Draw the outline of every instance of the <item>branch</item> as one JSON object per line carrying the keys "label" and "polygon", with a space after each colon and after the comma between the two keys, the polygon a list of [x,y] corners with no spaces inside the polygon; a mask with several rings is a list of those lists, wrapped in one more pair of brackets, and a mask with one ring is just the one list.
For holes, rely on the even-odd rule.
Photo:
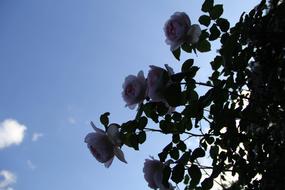
{"label": "branch", "polygon": [[[179,134],[184,133],[190,135],[194,137],[202,137],[206,135],[201,134],[196,134],[184,131],[171,131],[168,133]],[[165,133],[163,131],[158,129],[144,128],[145,130],[154,132],[158,132]]]}

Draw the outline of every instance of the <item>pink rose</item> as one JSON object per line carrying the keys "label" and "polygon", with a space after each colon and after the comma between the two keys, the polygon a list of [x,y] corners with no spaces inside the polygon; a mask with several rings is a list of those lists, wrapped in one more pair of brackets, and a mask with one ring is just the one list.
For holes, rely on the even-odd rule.
{"label": "pink rose", "polygon": [[158,188],[161,190],[172,190],[174,189],[170,183],[169,188],[167,188],[162,184],[163,172],[164,164],[158,160],[156,160],[152,158],[153,159],[146,159],[144,163],[144,169],[143,167],[144,177],[147,182],[149,187],[153,189],[157,189]]}
{"label": "pink rose", "polygon": [[127,76],[123,84],[123,89],[122,96],[127,105],[130,109],[134,109],[138,103],[142,103],[146,96],[146,92],[147,88],[146,80],[142,71],[140,71],[137,76],[131,75]]}
{"label": "pink rose", "polygon": [[121,145],[121,141],[119,137],[119,133],[118,129],[117,124],[113,124],[109,125],[107,132],[105,132],[102,130],[98,128],[91,121],[91,126],[94,128],[95,132],[87,134],[86,138],[85,136],[85,141],[90,151],[97,161],[104,163],[105,167],[107,167],[108,168],[111,164],[114,158],[114,156],[118,156],[116,157],[123,162],[127,163],[125,159],[124,155],[122,151],[119,147]]}
{"label": "pink rose", "polygon": [[165,102],[166,104],[165,96],[164,94],[166,89],[168,85],[172,83],[171,79],[170,81],[170,76],[174,74],[174,72],[172,68],[167,65],[165,65],[165,66],[167,70],[164,69],[156,66],[151,65],[150,68],[151,68],[148,74],[147,79],[148,92],[148,96],[152,101],[157,102]]}
{"label": "pink rose", "polygon": [[194,44],[198,42],[199,40],[199,38],[201,34],[201,29],[199,25],[197,24],[193,24],[190,28],[188,32],[187,33],[188,38],[187,41],[192,44]]}
{"label": "pink rose", "polygon": [[166,38],[166,43],[171,46],[170,47],[171,51],[173,51],[180,47],[180,45],[181,45],[186,42],[187,43],[194,44],[198,42],[201,34],[201,29],[199,25],[195,24],[191,26],[191,22],[190,19],[186,13],[182,12],[175,12],[165,24],[164,26],[164,30]]}
{"label": "pink rose", "polygon": [[166,43],[171,46],[170,47],[171,51],[173,51],[175,50],[181,45],[185,42],[187,41],[187,33],[190,28],[191,24],[191,23],[190,19],[186,13],[182,12],[175,12],[165,24],[164,26],[164,30],[166,38]]}

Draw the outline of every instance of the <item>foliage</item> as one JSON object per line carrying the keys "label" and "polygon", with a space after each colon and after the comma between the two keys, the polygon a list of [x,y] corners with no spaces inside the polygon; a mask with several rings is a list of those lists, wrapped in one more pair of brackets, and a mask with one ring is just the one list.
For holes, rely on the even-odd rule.
{"label": "foliage", "polygon": [[[163,184],[169,187],[169,181],[185,184],[185,190],[196,189],[211,189],[214,183],[219,183],[224,189],[284,189],[285,147],[285,69],[284,61],[285,53],[284,31],[285,27],[285,3],[280,0],[275,0],[268,2],[264,0],[247,14],[242,14],[238,23],[231,27],[227,19],[221,17],[223,12],[223,5],[215,4],[213,0],[205,0],[202,6],[203,15],[199,19],[200,24],[206,28],[202,30],[198,43],[184,43],[177,49],[173,50],[173,54],[179,61],[182,50],[187,53],[206,52],[211,51],[211,42],[219,40],[221,44],[218,54],[211,63],[212,72],[208,81],[202,82],[196,81],[195,77],[199,72],[199,67],[195,66],[195,62],[192,58],[184,61],[181,67],[181,72],[166,77],[168,87],[164,90],[165,96],[165,101],[155,102],[147,97],[144,101],[140,103],[137,112],[136,118],[120,125],[120,134],[124,145],[139,151],[140,144],[144,143],[147,138],[147,131],[159,132],[172,136],[172,142],[166,145],[158,155],[159,160],[163,163],[167,163],[163,172]],[[238,174],[238,180],[231,186],[223,185],[226,181],[225,172],[229,172],[233,175]],[[181,137],[186,135],[189,141],[198,139],[200,143],[198,147],[191,149],[185,144]],[[198,159],[211,156],[212,165],[203,166]],[[101,116],[101,123],[107,128],[109,112]],[[197,90],[201,85],[208,89],[202,96]],[[158,125],[152,128],[147,127],[150,119]],[[205,132],[202,128],[206,121],[208,130]],[[180,107],[172,113],[169,107]],[[215,179],[219,178],[225,181],[219,182]]]}

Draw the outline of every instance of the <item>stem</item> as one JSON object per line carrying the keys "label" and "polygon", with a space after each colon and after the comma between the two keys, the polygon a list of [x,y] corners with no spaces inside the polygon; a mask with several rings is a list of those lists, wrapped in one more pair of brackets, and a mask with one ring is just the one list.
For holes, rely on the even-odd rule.
{"label": "stem", "polygon": [[[229,94],[230,93],[232,95],[233,95],[237,96],[241,98],[248,99],[248,100],[251,99],[241,94],[236,93],[232,91],[227,90]],[[195,84],[208,87],[215,88],[216,86],[202,82],[195,82]],[[186,85],[188,83],[182,82],[180,84]]]}
{"label": "stem", "polygon": [[[172,131],[174,132],[170,132],[168,133],[178,134],[183,133],[196,137],[202,137],[206,135],[200,134],[196,134],[184,131]],[[159,132],[163,133],[163,131],[158,129],[144,128],[146,130],[154,132]]]}

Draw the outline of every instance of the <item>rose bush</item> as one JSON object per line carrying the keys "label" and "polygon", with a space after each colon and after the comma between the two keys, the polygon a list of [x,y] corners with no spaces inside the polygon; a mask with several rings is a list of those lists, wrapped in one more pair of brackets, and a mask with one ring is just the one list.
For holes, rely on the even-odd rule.
{"label": "rose bush", "polygon": [[126,77],[122,87],[123,87],[122,97],[126,103],[126,106],[130,108],[130,109],[134,109],[138,103],[140,103],[146,98],[147,90],[147,85],[146,80],[142,71],[141,71],[136,75],[138,76],[130,75]]}
{"label": "rose bush", "polygon": [[105,167],[109,167],[112,163],[115,155],[118,159],[125,163],[127,163],[125,159],[124,155],[122,151],[119,147],[121,145],[121,141],[119,137],[119,132],[118,128],[116,124],[110,124],[106,132],[98,128],[91,122],[92,127],[95,131],[95,133],[93,132],[86,135],[85,140],[90,151],[97,161],[104,163]]}

